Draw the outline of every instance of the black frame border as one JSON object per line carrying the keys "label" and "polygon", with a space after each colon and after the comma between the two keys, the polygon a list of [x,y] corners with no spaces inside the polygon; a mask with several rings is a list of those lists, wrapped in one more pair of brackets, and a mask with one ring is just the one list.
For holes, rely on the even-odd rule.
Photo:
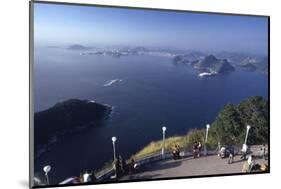
{"label": "black frame border", "polygon": [[[139,7],[128,6],[112,5],[107,5],[87,3],[77,3],[49,1],[34,0],[30,0],[29,3],[29,188],[46,188],[59,187],[80,186],[84,186],[106,184],[132,183],[138,182],[157,181],[181,179],[202,178],[219,177],[230,176],[251,175],[266,174],[270,174],[270,136],[270,86],[270,16],[268,15],[242,14],[236,13],[214,12],[204,11],[184,10],[174,9]],[[171,177],[162,178],[146,179],[130,180],[120,181],[110,181],[94,183],[70,184],[61,185],[33,186],[34,166],[34,158],[33,150],[34,141],[33,139],[34,135],[33,130],[34,125],[33,124],[33,97],[33,69],[34,41],[34,8],[33,3],[60,5],[85,6],[91,7],[110,8],[128,9],[135,10],[160,11],[171,12],[193,13],[202,14],[220,15],[237,16],[258,17],[262,17],[267,18],[268,22],[268,55],[267,53],[268,61],[268,119],[268,129],[269,133],[268,138],[268,172],[239,173],[222,174],[200,175],[193,176]]]}

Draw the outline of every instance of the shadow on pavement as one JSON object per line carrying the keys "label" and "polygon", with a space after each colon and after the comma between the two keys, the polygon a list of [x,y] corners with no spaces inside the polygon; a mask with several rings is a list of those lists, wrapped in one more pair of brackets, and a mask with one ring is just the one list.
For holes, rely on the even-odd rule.
{"label": "shadow on pavement", "polygon": [[159,162],[153,166],[153,168],[148,165],[149,166],[144,167],[145,170],[154,171],[156,170],[160,170],[172,168],[180,166],[182,163],[182,161],[170,161],[172,162],[162,161],[164,162]]}

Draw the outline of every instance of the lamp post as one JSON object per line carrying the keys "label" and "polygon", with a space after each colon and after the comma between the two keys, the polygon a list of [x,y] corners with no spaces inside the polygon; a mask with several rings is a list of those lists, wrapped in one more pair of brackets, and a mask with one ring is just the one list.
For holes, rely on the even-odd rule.
{"label": "lamp post", "polygon": [[51,166],[49,165],[45,165],[47,166],[44,166],[43,170],[45,173],[47,184],[47,185],[51,184],[49,182],[48,172],[49,173],[51,169]]}
{"label": "lamp post", "polygon": [[251,127],[252,126],[247,125],[246,130],[247,128],[246,133],[245,140],[242,148],[242,152],[245,152],[246,154],[247,150],[247,140],[249,131]]}
{"label": "lamp post", "polygon": [[206,144],[208,139],[208,133],[210,125],[208,123],[206,126],[206,133],[204,145],[204,154],[206,157],[207,153],[207,148]]}
{"label": "lamp post", "polygon": [[247,125],[246,135],[244,143],[245,145],[247,142],[248,134],[251,127],[252,126]]}
{"label": "lamp post", "polygon": [[117,139],[117,137],[113,136],[112,139],[113,148],[113,152],[114,162],[116,160],[116,156],[115,143]]}
{"label": "lamp post", "polygon": [[163,142],[162,147],[162,157],[164,160],[165,156],[165,136],[166,128],[164,125],[162,128],[163,141],[162,144]]}

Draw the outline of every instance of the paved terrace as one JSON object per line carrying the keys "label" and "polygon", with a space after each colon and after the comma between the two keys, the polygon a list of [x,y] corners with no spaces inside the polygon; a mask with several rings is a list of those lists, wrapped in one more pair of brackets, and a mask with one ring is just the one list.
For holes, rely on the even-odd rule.
{"label": "paved terrace", "polygon": [[[216,155],[210,155],[208,156],[202,156],[198,158],[189,157],[176,160],[171,159],[143,165],[136,173],[129,175],[123,176],[120,180],[148,179],[159,178],[176,177],[197,176],[217,174],[226,174],[241,173],[242,171],[243,165],[246,160],[240,160],[241,155],[236,155],[232,164],[228,164],[228,158],[222,159]],[[253,146],[251,149],[253,155],[257,156],[260,152],[259,153],[260,146]],[[261,158],[254,158],[255,163],[262,164],[268,164],[268,160],[265,160]]]}
{"label": "paved terrace", "polygon": [[[242,169],[244,164],[246,160],[240,160],[241,155],[235,155],[233,163],[228,164],[228,158],[221,159],[219,156],[215,155],[202,156],[198,158],[194,158],[188,154],[182,158],[177,160],[174,160],[170,158],[165,160],[161,160],[161,155],[159,155],[137,161],[139,164],[141,160],[142,162],[140,168],[135,171],[135,173],[128,175],[126,175],[118,179],[122,181],[129,180],[141,180],[161,178],[181,177],[194,176],[214,175],[223,174],[227,174],[242,173]],[[253,158],[256,164],[268,164],[268,161],[258,157],[261,155],[260,146],[251,146],[251,154],[257,158]],[[114,173],[113,169],[110,169],[101,174],[97,177],[98,181],[103,181],[112,179]],[[66,184],[73,183],[73,178],[68,178],[59,184]],[[265,151],[268,152],[267,146]],[[216,154],[213,150],[212,154]]]}
{"label": "paved terrace", "polygon": [[[172,160],[160,161],[150,165],[144,165],[137,173],[130,175],[122,177],[121,180],[142,179],[164,178],[167,177],[180,177],[204,175],[221,174],[241,173],[242,171],[243,165],[245,161],[241,161],[239,156],[235,156],[233,164],[228,164],[228,158],[222,159],[215,155],[210,156],[206,156],[198,158],[192,159],[194,158],[189,158],[176,160]],[[255,159],[255,162],[260,164],[265,163],[267,164],[269,162],[267,160],[259,159]]]}

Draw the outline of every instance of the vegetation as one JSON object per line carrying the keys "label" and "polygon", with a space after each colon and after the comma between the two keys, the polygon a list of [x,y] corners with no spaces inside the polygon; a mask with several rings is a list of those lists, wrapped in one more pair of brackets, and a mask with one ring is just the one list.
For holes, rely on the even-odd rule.
{"label": "vegetation", "polygon": [[[241,103],[236,106],[232,104],[228,104],[221,110],[216,119],[211,125],[208,135],[208,140],[207,147],[213,149],[217,147],[218,141],[222,144],[229,145],[235,144],[236,145],[240,145],[244,143],[246,132],[246,126],[250,124],[251,128],[249,132],[247,144],[259,144],[268,143],[268,101],[267,101],[261,97],[251,97],[241,102]],[[196,142],[200,142],[203,144],[206,134],[206,129],[194,129],[189,132],[183,136],[178,136],[170,137],[165,140],[165,147],[168,151],[172,151],[173,146],[177,144],[183,149],[192,149],[192,145]],[[133,156],[136,160],[150,155],[156,154],[161,152],[162,145],[162,141],[154,141],[149,144],[140,151]]]}
{"label": "vegetation", "polygon": [[[175,144],[179,145],[181,149],[192,149],[193,144],[200,141],[202,144],[204,140],[206,135],[206,131],[202,129],[196,129],[189,131],[186,135],[182,136],[176,136],[170,137],[165,140],[165,149],[168,151],[172,151]],[[162,142],[161,140],[159,141],[154,141],[149,144],[140,151],[133,156],[133,158],[138,159],[149,156],[150,155],[156,154],[161,152],[162,146]],[[212,136],[208,135],[208,143],[207,145],[212,148],[216,147],[217,145],[216,139]]]}

